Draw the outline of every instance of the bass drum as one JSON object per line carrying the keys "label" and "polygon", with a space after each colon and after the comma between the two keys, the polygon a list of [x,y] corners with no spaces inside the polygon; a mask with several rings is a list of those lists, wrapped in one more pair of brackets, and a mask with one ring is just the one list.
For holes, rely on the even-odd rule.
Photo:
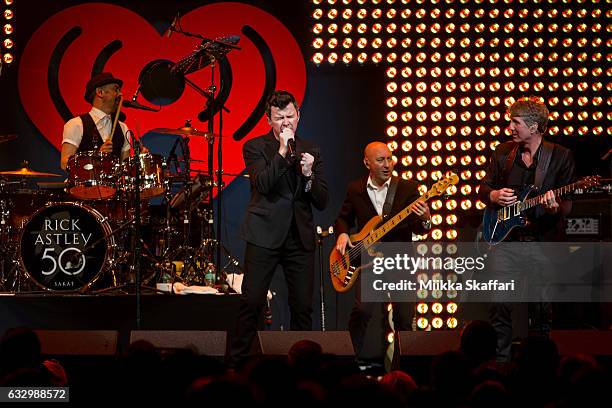
{"label": "bass drum", "polygon": [[107,220],[96,210],[84,204],[63,202],[65,203],[54,203],[35,212],[24,225],[21,236],[19,253],[21,265],[30,279],[42,289],[53,292],[82,292],[90,288],[109,267],[113,258],[115,245],[114,237],[109,235],[112,230]]}

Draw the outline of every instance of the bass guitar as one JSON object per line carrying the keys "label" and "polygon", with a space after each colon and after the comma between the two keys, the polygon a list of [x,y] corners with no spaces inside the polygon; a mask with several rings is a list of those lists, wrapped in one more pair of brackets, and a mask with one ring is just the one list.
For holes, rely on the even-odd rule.
{"label": "bass guitar", "polygon": [[386,234],[398,225],[412,213],[414,205],[418,202],[425,202],[433,197],[442,195],[449,186],[457,184],[459,178],[455,173],[450,175],[434,184],[429,190],[391,218],[385,219],[380,216],[376,216],[369,220],[363,228],[357,233],[350,236],[350,240],[355,246],[351,248],[347,246],[344,256],[335,249],[331,252],[329,261],[331,280],[336,291],[342,293],[346,292],[351,289],[358,277],[361,270],[364,266],[360,264],[362,252],[367,251]]}

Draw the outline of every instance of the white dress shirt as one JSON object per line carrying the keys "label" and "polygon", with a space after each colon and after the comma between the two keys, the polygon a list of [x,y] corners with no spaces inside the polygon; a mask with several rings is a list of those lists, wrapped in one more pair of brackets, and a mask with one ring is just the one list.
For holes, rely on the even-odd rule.
{"label": "white dress shirt", "polygon": [[368,195],[371,201],[379,216],[381,216],[389,187],[391,180],[391,176],[381,187],[377,187],[372,180],[370,176],[367,181],[367,189]]}
{"label": "white dress shirt", "polygon": [[[78,148],[82,140],[83,134],[83,124],[81,118],[77,116],[69,120],[64,126],[62,144],[67,143],[73,145]],[[112,138],[111,132],[112,128],[113,118],[104,112],[94,107],[93,106],[89,114],[93,120],[104,142]],[[129,151],[130,147],[128,140],[125,136],[128,130],[127,126],[124,122],[119,122],[124,138],[122,152]]]}
{"label": "white dress shirt", "polygon": [[[372,181],[370,176],[367,181],[367,189],[368,195],[371,201],[379,216],[382,216],[383,207],[385,202],[391,180],[391,176],[381,187],[377,187]],[[423,227],[428,230],[431,229],[431,220],[422,221]],[[414,233],[413,236],[414,239]]]}

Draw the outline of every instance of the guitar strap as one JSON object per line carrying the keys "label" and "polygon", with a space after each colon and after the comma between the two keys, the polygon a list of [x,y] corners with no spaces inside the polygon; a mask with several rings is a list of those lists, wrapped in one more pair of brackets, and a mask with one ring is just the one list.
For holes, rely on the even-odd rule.
{"label": "guitar strap", "polygon": [[387,193],[384,204],[383,203],[382,215],[383,219],[387,219],[390,214],[395,195],[399,181],[398,177],[392,177]]}
{"label": "guitar strap", "polygon": [[542,150],[538,162],[535,174],[535,179],[534,184],[539,190],[543,183],[547,170],[549,166],[552,154],[553,148],[553,144],[547,141],[542,140]]}

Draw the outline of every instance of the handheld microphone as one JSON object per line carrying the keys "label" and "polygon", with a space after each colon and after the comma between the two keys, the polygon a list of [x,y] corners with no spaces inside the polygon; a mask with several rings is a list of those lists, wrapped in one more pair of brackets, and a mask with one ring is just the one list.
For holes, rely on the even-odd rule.
{"label": "handheld microphone", "polygon": [[287,141],[289,155],[291,159],[295,159],[296,157],[296,142],[294,138],[290,139]]}

